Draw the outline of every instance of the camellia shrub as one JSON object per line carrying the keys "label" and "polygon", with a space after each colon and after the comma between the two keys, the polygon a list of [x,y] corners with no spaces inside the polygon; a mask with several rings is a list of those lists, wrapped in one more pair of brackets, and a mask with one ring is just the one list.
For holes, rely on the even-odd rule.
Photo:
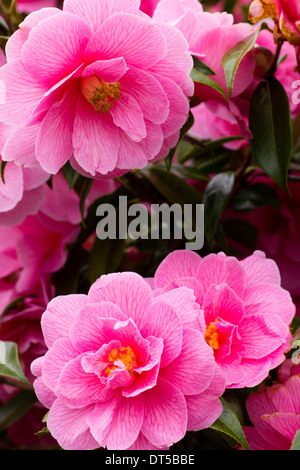
{"label": "camellia shrub", "polygon": [[300,0],[231,1],[199,0],[56,0],[8,1],[0,1],[0,412],[0,450],[65,450],[136,451],[188,453],[200,450],[300,450]]}

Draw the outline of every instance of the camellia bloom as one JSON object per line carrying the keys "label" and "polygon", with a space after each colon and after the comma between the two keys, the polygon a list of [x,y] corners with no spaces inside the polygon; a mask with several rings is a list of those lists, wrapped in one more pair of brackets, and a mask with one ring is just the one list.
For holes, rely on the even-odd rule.
{"label": "camellia bloom", "polygon": [[294,45],[300,45],[300,0],[254,0],[251,4],[249,10],[249,19],[253,24],[263,19],[271,17],[275,22],[277,27],[287,41]]}
{"label": "camellia bloom", "polygon": [[270,370],[281,364],[285,358],[284,352],[291,348],[289,326],[295,314],[295,307],[288,292],[280,286],[280,276],[277,266],[273,260],[267,259],[263,253],[259,251],[241,261],[222,253],[206,255],[203,259],[193,251],[179,250],[168,255],[159,266],[154,277],[154,290],[158,295],[180,286],[186,286],[193,289],[199,304],[204,313],[206,327],[204,338],[214,351],[215,360],[220,367],[226,379],[227,388],[253,387],[266,378]]}
{"label": "camellia bloom", "polygon": [[106,447],[110,449],[148,449],[167,448],[184,437],[187,430],[198,430],[209,426],[221,415],[222,407],[218,397],[224,392],[225,382],[218,366],[214,360],[212,349],[208,346],[199,330],[204,320],[192,290],[183,287],[154,298],[152,289],[142,277],[132,271],[101,276],[92,286],[87,296],[81,294],[56,297],[51,301],[42,317],[42,327],[48,352],[32,363],[32,372],[38,377],[33,384],[40,402],[49,408],[47,427],[63,449],[84,450]]}
{"label": "camellia bloom", "polygon": [[247,410],[251,421],[254,427],[246,426],[243,428],[251,450],[289,450],[296,433],[300,428],[300,376],[296,375],[289,378],[284,384],[278,383],[271,386],[261,386],[258,392],[249,395],[246,404]]}
{"label": "camellia bloom", "polygon": [[189,76],[192,66],[192,59],[188,51],[188,45],[180,32],[170,25],[158,24],[139,9],[140,0],[123,0],[116,2],[109,0],[65,0],[63,10],[56,8],[45,8],[28,15],[18,30],[9,39],[6,47],[7,63],[0,69],[1,91],[0,119],[18,127],[4,147],[2,159],[33,167],[38,161],[45,171],[55,175],[69,159],[76,170],[93,177],[108,177],[122,174],[132,169],[145,167],[149,162],[166,156],[168,150],[176,144],[182,126],[186,121],[189,111],[189,96],[193,95],[193,83]]}

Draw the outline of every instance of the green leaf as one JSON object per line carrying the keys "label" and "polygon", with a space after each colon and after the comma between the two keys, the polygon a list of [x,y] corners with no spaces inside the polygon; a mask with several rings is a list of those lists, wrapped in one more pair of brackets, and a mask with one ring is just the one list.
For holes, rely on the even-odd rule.
{"label": "green leaf", "polygon": [[81,187],[80,194],[80,210],[82,221],[83,226],[85,224],[84,220],[85,206],[86,200],[94,182],[94,180],[92,179],[85,178],[85,179]]}
{"label": "green leaf", "polygon": [[262,183],[256,183],[246,188],[243,188],[235,197],[232,201],[231,205],[235,210],[242,211],[250,211],[259,207],[270,206],[280,208],[280,204],[278,196],[274,188]]}
{"label": "green leaf", "polygon": [[89,258],[88,263],[88,277],[91,284],[97,280],[102,274],[106,274],[118,271],[124,253],[125,239],[112,239],[108,238],[103,240],[96,238],[93,245]]}
{"label": "green leaf", "polygon": [[230,96],[232,96],[233,86],[234,80],[238,69],[241,62],[247,53],[251,51],[254,47],[256,43],[259,34],[261,30],[265,28],[265,24],[262,24],[257,30],[256,32],[250,35],[243,40],[238,43],[225,54],[222,59],[222,64],[225,72],[226,80],[228,91]]}
{"label": "green leaf", "polygon": [[185,204],[202,203],[202,195],[196,188],[189,184],[182,178],[173,173],[168,172],[167,170],[163,169],[158,166],[154,166],[142,172],[147,176],[158,191],[171,203],[177,203],[182,206]]}
{"label": "green leaf", "polygon": [[205,223],[205,236],[210,247],[212,247],[215,231],[220,218],[228,204],[234,188],[235,182],[235,177],[233,172],[226,172],[218,174],[211,179],[207,185],[203,194],[203,198]]}
{"label": "green leaf", "polygon": [[208,86],[212,88],[224,97],[227,102],[229,102],[229,99],[226,93],[218,83],[217,83],[204,73],[194,68],[193,68],[191,72],[190,76],[194,82],[202,84]]}
{"label": "green leaf", "polygon": [[63,169],[63,173],[68,183],[70,191],[71,190],[73,189],[80,176],[78,172],[77,174],[77,171],[73,169],[69,162],[68,162],[64,165]]}
{"label": "green leaf", "polygon": [[209,427],[232,438],[240,444],[245,450],[249,450],[248,442],[247,441],[241,424],[237,416],[231,407],[223,397],[220,398],[223,408],[221,416]]}
{"label": "green leaf", "polygon": [[0,168],[1,174],[1,178],[4,185],[5,183],[4,173],[7,162],[2,160],[1,163],[1,170]]}
{"label": "green leaf", "polygon": [[194,64],[194,68],[198,71],[205,74],[206,75],[215,75],[215,72],[202,61],[198,58],[196,56],[192,56]]}
{"label": "green leaf", "polygon": [[81,271],[84,267],[88,256],[86,250],[80,245],[75,243],[70,247],[67,260],[62,269],[58,271],[53,274],[53,282],[55,286],[56,290],[56,295],[65,295],[70,294],[77,293],[78,289],[78,285],[80,277]]}
{"label": "green leaf", "polygon": [[169,153],[165,159],[165,163],[168,170],[170,171],[172,164],[173,159],[177,149],[183,138],[193,125],[194,123],[194,117],[191,111],[190,110],[188,118],[186,122],[182,128],[181,127],[180,135],[179,139],[177,143],[169,152]]}
{"label": "green leaf", "polygon": [[31,391],[24,390],[19,392],[6,402],[0,409],[0,431],[7,429],[13,424],[19,420],[26,412],[30,410],[37,401],[35,393]]}
{"label": "green leaf", "polygon": [[288,170],[291,158],[292,146],[292,134],[291,117],[289,101],[284,88],[276,78],[271,77],[267,80],[260,83],[254,92],[250,103],[249,120],[249,126],[253,136],[251,142],[251,150],[254,158],[260,167],[288,193],[287,180]]}
{"label": "green leaf", "polygon": [[290,450],[300,450],[300,428],[296,433],[294,438],[292,442],[292,444]]}
{"label": "green leaf", "polygon": [[18,347],[16,343],[8,341],[4,341],[0,340],[0,376],[4,376],[13,378],[25,383],[29,382],[22,370],[19,362],[18,351]]}

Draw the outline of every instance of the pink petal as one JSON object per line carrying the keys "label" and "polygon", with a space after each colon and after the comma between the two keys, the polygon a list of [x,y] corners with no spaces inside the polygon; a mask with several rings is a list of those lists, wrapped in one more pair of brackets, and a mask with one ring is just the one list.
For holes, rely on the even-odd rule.
{"label": "pink petal", "polygon": [[[123,173],[133,169],[141,169],[148,165],[148,160],[142,145],[140,144],[144,141],[138,142],[134,142],[124,131],[120,130],[120,146],[118,155],[118,159],[116,164],[117,168],[122,170]],[[141,118],[143,123],[143,118]],[[143,140],[147,140],[147,138]]]}
{"label": "pink petal", "polygon": [[252,423],[256,428],[258,433],[273,446],[278,448],[286,449],[286,446],[290,447],[290,444],[284,436],[280,434],[277,430],[272,427],[270,423],[266,420],[260,419],[264,415],[276,413],[276,409],[272,402],[269,399],[263,387],[258,392],[254,394],[250,394],[247,400],[246,405],[249,416]]}
{"label": "pink petal", "polygon": [[76,318],[70,330],[70,337],[73,344],[80,352],[89,351],[96,351],[104,344],[111,339],[112,335],[117,336],[114,332],[114,326],[118,320],[124,320],[125,316],[119,308],[111,302],[102,302],[98,304],[89,304],[85,305],[79,310]]}
{"label": "pink petal", "polygon": [[4,174],[5,184],[0,177],[0,212],[6,212],[14,208],[21,199],[23,195],[23,176],[21,168],[17,166],[13,163],[8,163],[5,167]]}
{"label": "pink petal", "polygon": [[[198,304],[195,300],[194,290],[184,286],[169,290],[158,295],[157,299],[162,300],[169,303],[173,307],[180,318],[184,328],[192,328],[199,329],[205,333],[205,325],[203,313],[200,309]],[[185,278],[188,279],[193,279],[191,278]]]}
{"label": "pink petal", "polygon": [[218,397],[222,396],[225,390],[225,378],[217,364],[214,370],[214,376],[209,387],[201,394],[186,396],[186,400],[188,413],[188,420],[187,429],[190,431],[196,431],[207,428],[213,424],[216,419],[218,419],[222,412],[222,405]]}
{"label": "pink petal", "polygon": [[76,113],[73,138],[74,154],[76,160],[82,168],[93,175],[95,175],[96,171],[104,175],[115,168],[118,156],[119,146],[119,130],[114,124],[109,112],[102,116],[91,106],[81,94],[78,99]]}
{"label": "pink petal", "polygon": [[285,324],[289,324],[292,320],[295,314],[295,306],[292,302],[289,292],[278,286],[273,284],[261,284],[259,285],[251,286],[246,289],[244,297],[244,304],[247,315],[259,313],[269,317],[270,314],[279,316]]}
{"label": "pink petal", "polygon": [[104,386],[101,382],[99,376],[93,373],[87,373],[83,368],[81,362],[84,355],[81,355],[69,361],[64,367],[60,374],[57,386],[55,390],[56,395],[62,399],[65,403],[74,408],[81,408],[100,401],[105,401],[113,396],[115,392],[111,389]]}
{"label": "pink petal", "polygon": [[164,349],[161,358],[161,367],[164,367],[177,357],[180,353],[182,345],[182,324],[175,310],[166,302],[158,300],[152,304],[142,318],[140,328],[141,333],[144,337],[151,336],[158,338],[162,338],[164,341]]}
{"label": "pink petal", "polygon": [[92,450],[98,448],[100,444],[92,437],[87,421],[94,406],[76,409],[67,407],[64,402],[59,399],[57,399],[52,406],[49,412],[47,420],[47,426],[53,436],[64,450]]}
{"label": "pink petal", "polygon": [[32,112],[37,102],[42,98],[47,88],[42,84],[24,67],[22,62],[18,60],[11,63],[3,65],[0,70],[0,80],[3,85],[0,90],[1,94],[0,99],[0,119],[4,122],[22,126],[30,119]]}
{"label": "pink petal", "polygon": [[76,89],[70,88],[66,92],[62,100],[51,107],[41,125],[38,134],[36,144],[36,153],[37,159],[40,163],[43,169],[49,173],[56,174],[69,159],[73,153],[73,145],[72,141],[76,101]]}
{"label": "pink petal", "polygon": [[255,251],[252,255],[242,260],[241,264],[244,269],[246,274],[246,278],[245,282],[247,287],[254,285],[261,284],[273,284],[280,285],[280,273],[275,261],[270,259],[266,259],[266,255],[260,251]]}
{"label": "pink petal", "polygon": [[294,439],[296,433],[300,428],[300,416],[292,413],[284,413],[276,412],[271,415],[263,415],[262,420],[267,422],[271,426],[278,432],[291,441]]}
{"label": "pink petal", "polygon": [[163,287],[167,284],[171,282],[175,279],[179,279],[185,277],[194,277],[196,273],[198,267],[201,262],[201,257],[196,253],[192,251],[186,250],[177,250],[172,253],[165,257],[165,258],[160,264],[155,273],[155,287]]}
{"label": "pink petal", "polygon": [[197,277],[205,290],[212,284],[220,284],[225,283],[241,297],[244,290],[244,282],[245,274],[237,259],[231,256],[227,257],[222,252],[217,254],[210,254],[204,258],[198,268]]}
{"label": "pink petal", "polygon": [[41,323],[45,340],[47,346],[51,347],[55,341],[61,337],[68,336],[69,330],[76,317],[78,310],[87,303],[87,296],[82,294],[71,294],[64,296],[59,296],[51,300],[48,305],[46,310],[42,316]]}
{"label": "pink petal", "polygon": [[39,125],[36,125],[28,127],[20,127],[13,131],[7,140],[3,149],[2,156],[4,161],[15,161],[18,165],[31,166],[36,166],[40,167],[36,159],[35,152],[35,145],[38,132],[39,128]]}
{"label": "pink petal", "polygon": [[50,7],[46,9],[44,8],[40,10],[32,12],[30,15],[26,16],[24,20],[19,25],[19,29],[11,36],[7,42],[5,51],[6,53],[7,61],[11,62],[16,59],[21,59],[22,55],[21,51],[22,47],[28,38],[30,31],[36,26],[44,19],[57,14],[61,14],[61,10],[57,8],[50,8]]}
{"label": "pink petal", "polygon": [[0,225],[4,225],[12,227],[23,223],[27,216],[33,215],[37,214],[39,210],[41,205],[45,199],[44,188],[40,187],[29,191],[24,191],[23,196],[20,202],[11,210],[0,214]]}
{"label": "pink petal", "polygon": [[[168,119],[162,124],[162,128],[164,136],[167,137],[173,136],[175,132],[182,128],[182,127],[186,122],[188,117],[189,109],[189,102],[187,98],[184,94],[181,88],[172,80],[163,76],[155,75],[155,77],[159,82],[162,86],[165,92],[170,104]],[[175,141],[172,147],[177,143],[179,136],[176,135]]]}
{"label": "pink petal", "polygon": [[144,419],[141,430],[145,437],[153,444],[159,447],[166,446],[170,446],[183,438],[186,432],[187,416],[186,402],[184,397],[178,388],[159,377],[156,388],[145,391],[143,395],[144,409]]}
{"label": "pink petal", "polygon": [[137,13],[139,9],[139,0],[114,0],[113,2],[110,0],[91,0],[87,3],[83,4],[81,0],[65,0],[63,10],[66,12],[70,12],[80,17],[85,19],[93,31],[96,31],[99,27],[107,18],[115,13],[122,12]]}
{"label": "pink petal", "polygon": [[125,93],[121,93],[121,98],[117,100],[114,104],[111,109],[111,114],[113,118],[115,125],[119,127],[124,130],[129,137],[134,141],[138,142],[145,138],[147,134],[144,120],[142,111],[137,101],[129,95]]}
{"label": "pink petal", "polygon": [[69,338],[63,337],[58,339],[47,352],[44,357],[43,367],[42,372],[43,381],[50,389],[54,391],[57,385],[60,373],[66,364],[78,356],[78,351],[75,350]]}
{"label": "pink petal", "polygon": [[[91,38],[86,48],[85,55],[86,61],[90,63],[96,61],[100,57],[104,59],[110,59],[118,57],[123,57],[128,65],[144,69],[148,68],[166,55],[166,42],[164,37],[159,28],[147,20],[133,14],[125,13],[117,13],[108,18],[97,30]],[[113,30],[114,34],[110,34]]]}
{"label": "pink petal", "polygon": [[[49,88],[66,76],[78,68],[84,61],[84,51],[89,39],[91,32],[89,26],[80,18],[68,13],[52,16],[42,21],[31,31],[30,36],[24,45],[22,51],[23,62],[26,68],[39,82],[44,84]],[[53,30],[57,32],[53,36]]]}
{"label": "pink petal", "polygon": [[167,52],[165,57],[152,66],[150,70],[155,73],[163,76],[167,78],[171,78],[169,72],[172,68],[172,80],[180,86],[182,87],[186,96],[192,96],[194,91],[194,86],[193,82],[189,77],[191,71],[193,67],[193,63],[191,55],[188,51],[188,44],[186,40],[178,29],[166,23],[160,23],[160,28],[164,35],[167,41]]}
{"label": "pink petal", "polygon": [[283,342],[288,333],[288,327],[275,315],[267,320],[266,321],[263,315],[251,315],[244,318],[240,324],[238,329],[240,337],[241,337],[239,349],[243,356],[249,358],[258,359],[266,356],[277,349]]}
{"label": "pink petal", "polygon": [[56,396],[53,391],[48,388],[45,384],[42,377],[38,377],[33,383],[35,393],[40,403],[47,408],[50,409],[54,402],[56,398]]}
{"label": "pink petal", "polygon": [[148,284],[144,281],[142,277],[135,273],[131,272],[127,272],[123,273],[115,273],[101,276],[99,280],[94,283],[90,290],[88,295],[91,302],[109,301],[115,303],[128,318],[132,318],[138,326],[143,315],[151,304],[153,299],[152,291]]}
{"label": "pink petal", "polygon": [[245,315],[245,311],[242,302],[235,292],[225,284],[218,285],[212,285],[205,294],[202,308],[205,312],[205,317],[207,325],[217,319],[215,318],[221,318],[224,320],[233,324],[239,324]]}
{"label": "pink petal", "polygon": [[145,118],[155,124],[161,124],[166,121],[169,111],[169,101],[162,87],[158,81],[153,75],[146,71],[144,71],[134,67],[131,67],[122,78],[120,81],[121,85],[121,90],[133,96],[137,101],[143,112]]}
{"label": "pink petal", "polygon": [[110,83],[114,82],[118,82],[128,69],[124,58],[120,57],[119,58],[115,58],[107,60],[98,60],[87,66],[82,73],[82,77],[88,77],[92,75],[95,75],[102,79],[104,82],[108,82]]}
{"label": "pink petal", "polygon": [[200,393],[207,389],[211,382],[214,370],[214,362],[213,351],[205,341],[200,331],[189,329],[185,329],[183,332],[182,348],[180,354],[170,363],[160,371],[160,376],[177,387],[184,395],[191,395]]}
{"label": "pink petal", "polygon": [[141,397],[125,398],[118,394],[115,399],[104,403],[98,403],[95,408],[88,421],[93,435],[100,444],[110,450],[121,450],[126,449],[134,443],[139,434],[143,420],[143,402]]}

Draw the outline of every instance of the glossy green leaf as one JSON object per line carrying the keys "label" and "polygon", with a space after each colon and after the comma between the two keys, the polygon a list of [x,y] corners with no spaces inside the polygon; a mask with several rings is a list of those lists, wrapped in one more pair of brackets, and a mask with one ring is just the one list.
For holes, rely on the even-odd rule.
{"label": "glossy green leaf", "polygon": [[4,175],[5,169],[7,162],[2,160],[1,163],[1,170],[0,168],[1,175],[1,179],[3,183],[4,184],[5,184],[5,180]]}
{"label": "glossy green leaf", "polygon": [[240,444],[245,450],[249,450],[249,446],[244,433],[242,425],[234,411],[231,407],[222,396],[220,399],[222,403],[223,409],[221,416],[209,427],[215,430],[228,436],[232,438]]}
{"label": "glossy green leaf", "polygon": [[20,365],[18,354],[18,347],[16,343],[8,341],[4,341],[0,340],[0,376],[4,376],[12,378],[28,384],[28,380],[24,374]]}
{"label": "glossy green leaf", "polygon": [[71,191],[74,187],[80,176],[75,169],[74,171],[73,167],[72,167],[68,161],[64,166],[63,169],[63,173],[68,183],[68,184]]}
{"label": "glossy green leaf", "polygon": [[227,102],[229,102],[229,99],[226,93],[221,86],[207,75],[204,73],[194,68],[193,68],[190,75],[193,81],[210,87],[212,88],[224,97]]}
{"label": "glossy green leaf", "polygon": [[242,211],[250,211],[259,207],[270,206],[280,208],[280,204],[278,196],[275,189],[266,184],[260,183],[256,183],[248,187],[244,188],[237,194],[233,200],[231,205],[235,210]]}
{"label": "glossy green leaf", "polygon": [[214,236],[218,222],[229,202],[235,183],[235,177],[233,172],[225,172],[218,174],[211,179],[207,185],[203,194],[203,199],[205,219],[205,236],[210,247],[212,247]]}
{"label": "glossy green leaf", "polygon": [[290,450],[300,450],[300,428],[296,433],[294,438],[292,442],[292,444]]}
{"label": "glossy green leaf", "polygon": [[102,274],[106,274],[114,272],[117,272],[123,257],[125,244],[126,240],[122,239],[112,239],[108,238],[103,240],[96,238],[93,245],[89,258],[88,263],[88,277],[91,284],[97,280]]}
{"label": "glossy green leaf", "polygon": [[154,166],[142,172],[147,176],[158,191],[171,203],[177,203],[181,205],[188,204],[202,203],[202,194],[194,187],[188,183],[182,178],[173,173],[166,171],[168,170],[163,169],[158,166]]}
{"label": "glossy green leaf", "polygon": [[201,60],[198,57],[194,56],[193,55],[194,68],[200,72],[205,74],[206,75],[215,75],[215,72],[209,67]]}
{"label": "glossy green leaf", "polygon": [[21,418],[26,412],[30,410],[37,401],[35,393],[31,391],[22,390],[7,401],[0,407],[0,431],[7,429]]}
{"label": "glossy green leaf", "polygon": [[265,27],[263,23],[255,32],[247,37],[243,40],[238,43],[225,54],[222,59],[222,63],[225,73],[226,81],[228,90],[230,97],[232,95],[234,80],[240,64],[247,53],[251,51],[254,47],[256,43],[260,31]]}
{"label": "glossy green leaf", "polygon": [[254,92],[250,103],[249,120],[249,126],[253,136],[251,143],[251,150],[254,158],[260,167],[272,178],[288,193],[287,180],[288,170],[291,158],[292,146],[292,134],[291,117],[289,101],[285,90],[279,81],[276,78],[272,77],[267,80],[260,83]]}

